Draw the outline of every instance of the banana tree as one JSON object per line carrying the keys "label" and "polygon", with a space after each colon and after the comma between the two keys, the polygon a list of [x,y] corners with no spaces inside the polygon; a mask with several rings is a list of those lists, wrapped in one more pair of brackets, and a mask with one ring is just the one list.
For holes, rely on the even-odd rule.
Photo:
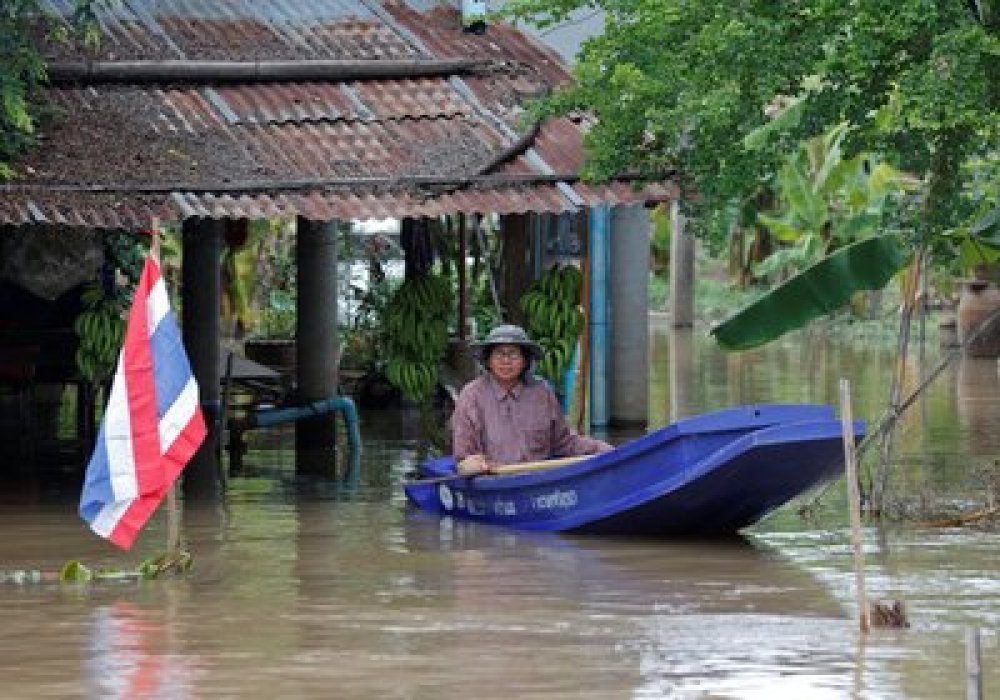
{"label": "banana tree", "polygon": [[[845,158],[842,146],[852,127],[845,122],[804,143],[795,153],[786,158],[773,182],[777,205],[773,212],[758,212],[757,220],[785,245],[756,266],[756,275],[785,281],[712,330],[719,344],[728,349],[747,349],[761,345],[847,304],[856,292],[880,290],[911,258],[897,235],[877,235],[887,211],[899,201],[900,196],[919,187],[921,183],[870,154],[863,153]],[[750,148],[755,141],[753,133],[746,141]]]}
{"label": "banana tree", "polygon": [[873,235],[878,229],[887,208],[895,197],[919,186],[919,182],[872,155],[864,153],[844,158],[843,142],[852,129],[846,121],[802,144],[798,151],[786,158],[775,178],[776,212],[758,212],[757,219],[783,245],[754,268],[757,276],[775,279],[806,268],[841,247]]}
{"label": "banana tree", "polygon": [[745,350],[765,344],[789,331],[800,328],[816,318],[841,308],[859,291],[881,289],[912,257],[903,241],[896,235],[875,236],[844,246],[778,286],[711,330],[720,346],[728,350]]}

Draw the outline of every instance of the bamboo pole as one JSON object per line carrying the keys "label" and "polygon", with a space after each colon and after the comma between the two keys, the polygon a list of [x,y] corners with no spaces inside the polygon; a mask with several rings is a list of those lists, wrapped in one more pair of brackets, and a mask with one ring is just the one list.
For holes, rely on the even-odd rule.
{"label": "bamboo pole", "polygon": [[966,700],[982,700],[983,696],[980,639],[979,629],[975,627],[968,627],[966,634],[966,653],[965,657],[966,665]]}
{"label": "bamboo pole", "polygon": [[860,504],[860,497],[857,474],[854,430],[849,381],[845,378],[840,379],[840,396],[845,463],[852,537],[860,629],[863,634],[870,630],[870,614],[865,592],[864,560],[861,525]]}
{"label": "bamboo pole", "polygon": [[[170,484],[167,493],[167,554],[180,552],[180,525],[179,514],[175,484]],[[149,255],[159,264],[160,256],[160,225],[158,217],[153,217],[150,230],[151,242]]]}
{"label": "bamboo pole", "polygon": [[878,474],[872,489],[871,507],[877,514],[883,511],[896,422],[900,412],[901,393],[906,374],[906,361],[908,350],[911,321],[916,300],[919,280],[925,249],[921,248],[917,253],[907,275],[900,321],[900,328],[895,372],[890,389],[889,409],[889,423],[887,429],[881,436],[880,455]]}
{"label": "bamboo pole", "polygon": [[459,212],[457,216],[458,258],[456,263],[458,282],[458,339],[463,342],[467,340],[467,318],[469,310],[467,272],[466,268],[467,248],[467,230],[465,214]]}
{"label": "bamboo pole", "polygon": [[589,307],[590,283],[590,259],[585,250],[582,261],[583,277],[580,302],[583,310],[583,322],[580,337],[580,361],[578,366],[577,399],[576,403],[578,412],[574,423],[578,433],[584,433],[584,424],[586,420],[587,412],[590,365],[590,311]]}
{"label": "bamboo pole", "polygon": [[501,315],[501,306],[491,257],[485,232],[481,220],[476,223],[475,230],[479,247],[486,267],[492,300],[494,305],[494,310],[499,318]]}
{"label": "bamboo pole", "polygon": [[180,522],[178,505],[176,493],[176,485],[172,484],[169,488],[167,494],[167,553],[171,554],[180,552]]}

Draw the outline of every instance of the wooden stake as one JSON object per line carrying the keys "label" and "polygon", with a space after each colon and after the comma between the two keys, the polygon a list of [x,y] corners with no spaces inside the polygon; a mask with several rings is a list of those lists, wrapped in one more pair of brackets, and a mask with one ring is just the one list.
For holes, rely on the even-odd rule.
{"label": "wooden stake", "polygon": [[980,639],[979,628],[971,627],[966,630],[966,673],[967,677],[966,694],[967,700],[982,700],[983,694],[980,648]]}
{"label": "wooden stake", "polygon": [[840,396],[845,463],[852,536],[860,628],[862,633],[867,633],[870,628],[870,613],[866,597],[865,586],[860,507],[860,497],[857,474],[855,441],[849,381],[845,378],[840,379]]}
{"label": "wooden stake", "polygon": [[[175,483],[171,484],[167,493],[167,553],[175,553],[180,551],[180,526]],[[158,264],[160,257],[160,223],[158,217],[154,217],[151,224],[151,236],[150,255]]]}
{"label": "wooden stake", "polygon": [[150,233],[151,237],[150,254],[157,263],[160,261],[160,225],[158,217],[154,217],[152,220]]}
{"label": "wooden stake", "polygon": [[457,216],[458,258],[456,262],[458,281],[458,339],[464,342],[467,338],[467,317],[469,312],[466,263],[467,253],[467,235],[466,216],[460,212]]}
{"label": "wooden stake", "polygon": [[577,399],[576,403],[578,412],[574,422],[578,433],[586,435],[589,431],[584,429],[587,418],[588,390],[589,386],[590,330],[590,267],[589,256],[585,252],[581,262],[583,276],[580,302],[583,309],[583,323],[579,339],[580,347],[580,357],[578,367],[578,379],[576,387]]}
{"label": "wooden stake", "polygon": [[180,526],[176,492],[176,485],[171,485],[167,493],[167,553],[176,553],[180,551]]}

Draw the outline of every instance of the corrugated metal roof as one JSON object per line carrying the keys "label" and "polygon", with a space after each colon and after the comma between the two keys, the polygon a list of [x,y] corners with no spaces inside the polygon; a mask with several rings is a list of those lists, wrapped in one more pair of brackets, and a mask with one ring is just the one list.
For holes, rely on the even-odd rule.
{"label": "corrugated metal roof", "polygon": [[[17,225],[44,221],[91,227],[140,228],[153,218],[174,219],[196,216],[247,218],[300,215],[315,219],[419,216],[461,212],[567,212],[587,203],[640,201],[669,194],[663,186],[636,192],[628,182],[595,187],[555,182],[556,176],[573,181],[583,161],[584,121],[560,118],[543,124],[530,148],[494,168],[495,181],[483,181],[483,168],[517,140],[525,100],[550,89],[568,77],[553,53],[506,25],[494,25],[483,35],[462,32],[455,9],[439,6],[423,14],[403,2],[328,0],[113,0],[100,11],[104,40],[94,59],[253,60],[265,54],[272,59],[490,59],[490,68],[471,76],[363,79],[350,81],[218,82],[178,85],[108,83],[51,87],[47,92],[60,115],[40,128],[40,145],[18,163],[19,179],[0,190],[0,222]],[[73,0],[44,0],[49,10],[70,13]]]}
{"label": "corrugated metal roof", "polygon": [[[0,199],[0,221],[13,225],[51,223],[73,226],[136,230],[147,227],[152,220],[170,221],[193,217],[250,219],[304,217],[312,220],[428,217],[459,213],[557,213],[574,211],[579,208],[553,183],[520,186],[506,185],[469,187],[460,189],[398,190],[352,188],[333,191],[275,192],[244,194],[178,192],[167,194],[130,194],[126,196],[116,193],[65,194],[57,203],[47,197],[37,198],[28,193],[7,195]],[[649,187],[639,194],[626,182],[598,186],[573,185],[584,205],[633,203],[650,199],[667,199],[677,194],[662,184]]]}
{"label": "corrugated metal roof", "polygon": [[392,17],[427,54],[439,58],[451,58],[469,56],[492,59],[502,64],[528,66],[545,84],[554,85],[570,80],[570,74],[556,52],[533,39],[528,35],[507,24],[500,22],[491,23],[488,31],[483,35],[456,31],[456,12],[450,5],[441,4],[424,13],[418,11],[407,3],[397,2],[388,2],[384,5]]}
{"label": "corrugated metal roof", "polygon": [[[345,59],[392,58],[417,58],[417,53],[364,2],[347,0],[109,0],[94,4],[102,36],[101,45],[90,57],[109,60],[223,59],[236,60],[339,58]],[[72,17],[75,0],[41,0],[42,8],[60,17]],[[66,57],[71,48],[52,42],[47,50],[51,56]]]}

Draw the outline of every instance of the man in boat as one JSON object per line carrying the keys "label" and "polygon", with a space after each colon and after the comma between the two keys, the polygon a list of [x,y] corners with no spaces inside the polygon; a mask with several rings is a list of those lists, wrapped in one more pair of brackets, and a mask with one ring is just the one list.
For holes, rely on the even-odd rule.
{"label": "man in boat", "polygon": [[558,400],[548,384],[536,377],[532,370],[543,353],[520,326],[501,325],[494,328],[483,341],[476,343],[479,359],[486,371],[463,387],[458,397],[453,417],[453,452],[459,473],[466,475],[489,473],[496,466],[610,451],[612,446],[601,440],[573,433],[562,413]]}

